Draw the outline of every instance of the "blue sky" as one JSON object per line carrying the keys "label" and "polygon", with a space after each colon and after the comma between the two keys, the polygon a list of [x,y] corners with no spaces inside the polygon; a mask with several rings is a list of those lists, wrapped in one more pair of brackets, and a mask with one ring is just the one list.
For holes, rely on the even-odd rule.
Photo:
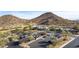
{"label": "blue sky", "polygon": [[[0,0],[0,16],[7,14],[11,14],[21,18],[24,18],[29,19],[34,18],[46,12],[42,12],[44,11],[51,11],[52,13],[52,10],[54,14],[55,12],[55,14],[68,19],[72,20],[79,19],[79,7],[78,9],[79,4],[79,0],[19,0],[21,1],[17,0]],[[33,12],[35,11],[43,11],[41,12]],[[13,12],[14,11],[16,12]]]}
{"label": "blue sky", "polygon": [[12,15],[22,18],[27,19],[31,19],[36,17],[46,12],[40,11],[42,12],[38,11],[39,12],[33,11],[0,11],[0,16],[5,15]]}
{"label": "blue sky", "polygon": [[52,12],[55,14],[64,18],[72,20],[79,20],[79,11],[55,11],[57,12]]}
{"label": "blue sky", "polygon": [[[47,12],[45,11],[0,11],[0,16],[5,15],[12,15],[22,18],[27,19],[31,19],[41,15],[42,14]],[[64,18],[72,20],[79,19],[79,11],[52,11],[54,12],[50,11],[53,13]]]}

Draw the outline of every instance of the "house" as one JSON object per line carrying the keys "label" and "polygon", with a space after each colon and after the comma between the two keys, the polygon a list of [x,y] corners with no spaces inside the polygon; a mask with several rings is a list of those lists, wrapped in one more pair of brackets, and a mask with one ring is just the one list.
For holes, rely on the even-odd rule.
{"label": "house", "polygon": [[33,25],[32,28],[34,28],[38,30],[47,30],[49,28],[45,25]]}

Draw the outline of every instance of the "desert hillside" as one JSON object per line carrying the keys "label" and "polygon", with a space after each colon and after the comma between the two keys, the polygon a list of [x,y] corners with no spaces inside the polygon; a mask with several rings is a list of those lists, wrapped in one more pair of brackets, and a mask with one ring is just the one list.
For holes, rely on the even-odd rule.
{"label": "desert hillside", "polygon": [[0,16],[0,27],[9,27],[16,26],[23,25],[29,22],[27,21],[29,20],[22,19],[12,15],[2,15],[4,16]]}
{"label": "desert hillside", "polygon": [[37,24],[50,25],[55,25],[68,26],[75,26],[73,25],[78,24],[74,21],[70,21],[72,20],[65,19],[59,16],[58,16],[51,12],[46,12],[48,13],[45,13],[33,19],[31,19],[32,22]]}
{"label": "desert hillside", "polygon": [[[12,27],[10,28],[14,27],[26,25],[29,23],[32,23],[30,22],[35,23],[41,25],[52,25],[63,26],[67,26],[72,27],[76,25],[77,24],[79,24],[79,22],[66,19],[62,18],[63,17],[58,16],[51,12],[47,12],[37,17],[30,20],[24,19],[22,19],[18,17],[11,15],[6,15],[0,16],[0,29],[1,27],[5,28],[9,28]],[[27,16],[26,15],[26,17],[27,17]]]}

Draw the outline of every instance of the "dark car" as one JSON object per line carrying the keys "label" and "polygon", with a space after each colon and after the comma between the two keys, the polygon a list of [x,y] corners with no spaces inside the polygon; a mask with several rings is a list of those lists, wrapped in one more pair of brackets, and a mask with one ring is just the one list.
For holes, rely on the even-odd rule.
{"label": "dark car", "polygon": [[61,33],[57,33],[56,32],[55,37],[60,38],[61,37]]}
{"label": "dark car", "polygon": [[9,42],[8,45],[9,46],[17,46],[21,43],[18,41],[11,41],[13,42]]}

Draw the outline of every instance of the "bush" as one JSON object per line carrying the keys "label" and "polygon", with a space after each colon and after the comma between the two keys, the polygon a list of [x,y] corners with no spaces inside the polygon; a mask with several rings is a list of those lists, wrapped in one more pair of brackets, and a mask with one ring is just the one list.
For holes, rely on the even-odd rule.
{"label": "bush", "polygon": [[31,35],[29,36],[28,37],[28,38],[30,41],[36,39]]}
{"label": "bush", "polygon": [[11,33],[18,33],[22,32],[22,30],[17,28],[14,29],[16,30],[11,30]]}
{"label": "bush", "polygon": [[63,41],[69,40],[68,39],[68,37],[72,35],[70,32],[65,30],[65,31],[62,32],[63,37]]}
{"label": "bush", "polygon": [[79,30],[79,25],[75,25],[73,28],[73,29],[78,30]]}
{"label": "bush", "polygon": [[15,41],[19,40],[19,36],[17,35],[13,35],[7,38],[9,39],[7,40],[11,41]]}
{"label": "bush", "polygon": [[56,29],[56,33],[57,32],[61,33],[63,31],[60,29]]}
{"label": "bush", "polygon": [[49,31],[55,31],[55,28],[51,27],[50,29],[49,27]]}
{"label": "bush", "polygon": [[51,38],[54,46],[56,44],[57,40],[57,38],[56,38],[54,33],[52,33]]}
{"label": "bush", "polygon": [[23,30],[24,31],[30,30],[27,28],[29,27],[24,27]]}
{"label": "bush", "polygon": [[0,47],[5,47],[7,44],[7,40],[0,40]]}

